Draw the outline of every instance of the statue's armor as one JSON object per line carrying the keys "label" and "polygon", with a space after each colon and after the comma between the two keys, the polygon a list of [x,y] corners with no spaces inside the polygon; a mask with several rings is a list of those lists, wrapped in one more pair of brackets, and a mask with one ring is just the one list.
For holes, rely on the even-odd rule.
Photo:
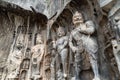
{"label": "statue's armor", "polygon": [[93,70],[95,75],[95,79],[99,78],[98,70],[95,70],[98,68],[97,63],[97,56],[96,54],[98,50],[98,46],[96,41],[92,36],[91,38],[91,34],[93,34],[95,30],[95,26],[93,22],[92,21],[88,21],[84,23],[83,23],[78,26],[72,31],[70,36],[69,43],[70,48],[74,51],[75,48],[77,48],[77,51],[73,53],[75,53],[75,66],[76,76],[76,80],[77,80],[81,79],[79,77],[81,69],[81,60],[82,62],[81,54],[84,50],[88,52],[89,54],[90,61],[92,65]]}
{"label": "statue's armor", "polygon": [[[69,41],[70,39],[70,43],[72,41],[72,37],[76,42],[76,44],[74,45],[79,46],[81,45],[82,42],[82,44],[87,51],[91,53],[96,53],[98,49],[98,47],[97,43],[95,39],[91,37],[89,33],[90,33],[90,28],[92,28],[91,33],[95,32],[94,31],[94,26],[89,26],[89,29],[85,31],[85,33],[78,28],[82,27],[83,26],[78,26],[78,27],[74,29],[71,33],[70,37]],[[87,22],[86,23],[87,25]],[[88,32],[88,30],[89,30],[89,31]]]}
{"label": "statue's armor", "polygon": [[68,38],[69,37],[65,36],[60,38],[56,41],[57,43],[56,42],[57,47],[56,45],[57,49],[57,51],[60,51],[61,53],[62,50],[67,48],[67,45],[65,45],[61,50],[61,48],[64,44],[65,40],[66,41],[68,42]]}

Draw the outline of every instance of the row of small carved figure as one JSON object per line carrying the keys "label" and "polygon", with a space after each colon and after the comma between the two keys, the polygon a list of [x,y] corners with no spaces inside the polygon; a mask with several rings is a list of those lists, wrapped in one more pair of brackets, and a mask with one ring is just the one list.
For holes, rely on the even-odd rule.
{"label": "row of small carved figure", "polygon": [[[55,53],[57,53],[60,55],[62,64],[63,71],[63,76],[65,79],[68,75],[67,74],[67,62],[68,52],[68,47],[67,47],[68,45],[74,54],[75,58],[75,76],[76,80],[80,80],[80,75],[79,77],[81,70],[81,63],[80,65],[81,59],[81,52],[82,54],[85,49],[89,54],[90,62],[94,73],[94,77],[93,80],[100,80],[100,76],[98,70],[97,55],[98,47],[96,39],[92,37],[92,33],[93,35],[95,31],[95,26],[93,21],[89,20],[85,22],[84,21],[82,14],[78,12],[75,12],[75,14],[73,16],[74,29],[71,31],[69,35],[66,35],[64,27],[59,27],[57,32],[58,38],[58,39],[53,41],[53,52],[55,49]],[[20,73],[20,69],[27,70],[29,75],[28,74],[28,78],[32,78],[36,80],[37,79],[41,77],[40,68],[41,65],[40,64],[42,60],[43,56],[45,52],[45,47],[44,43],[40,34],[39,33],[36,37],[36,45],[34,45],[31,49],[29,48],[28,47],[26,52],[23,51],[23,46],[24,44],[22,43],[23,41],[18,42],[18,43],[14,49],[10,54],[8,60],[8,68],[9,66],[8,74],[7,78],[16,78],[19,73],[21,74],[20,77],[21,79],[22,71]],[[55,58],[52,58],[51,66],[54,66],[55,60]],[[24,58],[23,60],[23,53],[28,56],[29,54],[30,57],[28,58]],[[114,53],[117,53],[119,49],[117,47],[117,52],[114,48]],[[113,44],[116,44],[116,41],[112,41]],[[55,76],[50,76],[52,77],[51,79],[53,80]],[[28,53],[28,55],[26,54]],[[119,65],[119,62],[118,63]],[[12,66],[14,67],[11,67]],[[25,76],[24,77],[25,79]]]}
{"label": "row of small carved figure", "polygon": [[[53,47],[60,56],[62,61],[61,60],[62,64],[63,72],[63,77],[66,78],[67,76],[67,63],[68,51],[69,53],[67,46],[69,46],[72,51],[73,52],[75,56],[75,60],[74,60],[76,65],[75,66],[75,78],[78,80],[81,78],[79,77],[81,69],[80,68],[81,65],[80,64],[81,58],[80,60],[81,54],[85,49],[89,54],[89,56],[92,67],[94,74],[94,79],[92,80],[100,80],[100,76],[98,71],[97,56],[98,46],[96,40],[90,35],[93,34],[95,31],[95,26],[93,22],[93,21],[90,20],[85,22],[84,21],[82,14],[78,12],[76,12],[73,17],[74,28],[71,32],[69,36],[67,35],[66,34],[63,27],[59,27],[58,30],[58,39],[55,41],[53,41]],[[40,70],[40,64],[42,60],[43,56],[45,52],[45,46],[42,39],[41,35],[38,34],[36,38],[36,45],[34,46],[29,50],[25,53],[23,50],[23,41],[19,41],[15,48],[14,49],[10,54],[8,60],[8,68],[9,66],[7,78],[16,78],[18,76],[20,68],[27,69],[28,71],[28,78],[32,78],[36,80],[37,79],[41,77]],[[23,53],[26,54],[27,54],[28,51],[28,54],[31,53],[31,59],[24,59],[23,61]],[[54,63],[50,65],[54,66],[55,59],[52,59],[52,63]],[[22,48],[17,48],[20,47]],[[12,66],[14,67],[9,67]],[[22,62],[22,66],[21,64]]]}

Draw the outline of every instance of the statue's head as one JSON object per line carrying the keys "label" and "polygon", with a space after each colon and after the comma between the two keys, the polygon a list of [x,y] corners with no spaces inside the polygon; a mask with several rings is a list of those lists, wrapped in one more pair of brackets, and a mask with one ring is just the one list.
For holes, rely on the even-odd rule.
{"label": "statue's head", "polygon": [[114,19],[114,20],[116,24],[119,20],[120,22],[120,14],[119,14],[115,16]]}
{"label": "statue's head", "polygon": [[23,34],[20,34],[18,37],[16,42],[16,46],[19,50],[23,48],[24,44],[24,39]]}
{"label": "statue's head", "polygon": [[57,35],[60,37],[64,36],[65,35],[65,31],[63,27],[59,27],[57,31]]}
{"label": "statue's head", "polygon": [[23,43],[19,42],[16,44],[17,49],[21,50],[23,47]]}
{"label": "statue's head", "polygon": [[41,34],[37,34],[36,40],[36,44],[43,44],[43,36],[42,38]]}
{"label": "statue's head", "polygon": [[81,13],[77,11],[76,11],[73,16],[73,23],[74,25],[79,24],[84,22],[83,16],[82,13]]}

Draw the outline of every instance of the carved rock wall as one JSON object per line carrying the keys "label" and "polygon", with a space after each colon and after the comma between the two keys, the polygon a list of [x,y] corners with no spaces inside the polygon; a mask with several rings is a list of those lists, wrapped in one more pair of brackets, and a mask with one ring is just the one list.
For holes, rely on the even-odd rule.
{"label": "carved rock wall", "polygon": [[[36,0],[35,2],[31,0],[26,0],[26,2],[22,0],[16,1],[18,0],[2,0],[4,1],[0,1],[0,80],[6,80],[10,79],[15,80],[76,80],[75,77],[76,74],[75,71],[76,66],[74,57],[75,55],[72,51],[69,45],[68,45],[64,47],[68,49],[67,62],[67,66],[66,71],[67,69],[67,75],[64,74],[64,67],[63,67],[61,55],[54,46],[54,41],[60,40],[59,39],[58,33],[59,26],[63,27],[65,34],[69,37],[74,27],[72,20],[72,17],[76,10],[77,11],[81,12],[85,21],[91,20],[94,22],[95,28],[96,31],[89,37],[93,36],[96,38],[98,46],[98,60],[97,58],[98,64],[98,69],[100,76],[100,80],[120,80],[120,76],[119,74],[120,70],[119,59],[120,59],[119,55],[120,49],[119,50],[120,45],[119,41],[120,37],[119,16],[119,4],[118,6],[119,0],[116,2],[112,3],[110,0],[105,3],[102,3],[102,0],[98,1],[96,0],[92,1],[86,0],[52,0],[54,1],[48,0],[39,0],[41,1]],[[94,72],[92,66],[90,62],[89,53],[85,51],[79,55],[81,55],[82,62],[81,60],[80,64],[81,70],[79,77],[80,75],[80,80],[93,80],[94,76]],[[99,79],[96,78],[95,80],[99,80]],[[101,5],[103,6],[99,6],[99,4]],[[65,78],[63,77],[68,76]],[[88,47],[90,43],[89,42]],[[116,5],[117,2],[117,7]]]}

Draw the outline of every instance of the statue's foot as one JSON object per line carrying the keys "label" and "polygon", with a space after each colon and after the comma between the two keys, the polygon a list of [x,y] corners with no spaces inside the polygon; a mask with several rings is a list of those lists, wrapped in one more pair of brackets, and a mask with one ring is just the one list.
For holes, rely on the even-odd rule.
{"label": "statue's foot", "polygon": [[98,77],[96,77],[92,80],[100,80],[100,78]]}
{"label": "statue's foot", "polygon": [[67,76],[67,74],[62,75],[64,76],[65,79]]}

